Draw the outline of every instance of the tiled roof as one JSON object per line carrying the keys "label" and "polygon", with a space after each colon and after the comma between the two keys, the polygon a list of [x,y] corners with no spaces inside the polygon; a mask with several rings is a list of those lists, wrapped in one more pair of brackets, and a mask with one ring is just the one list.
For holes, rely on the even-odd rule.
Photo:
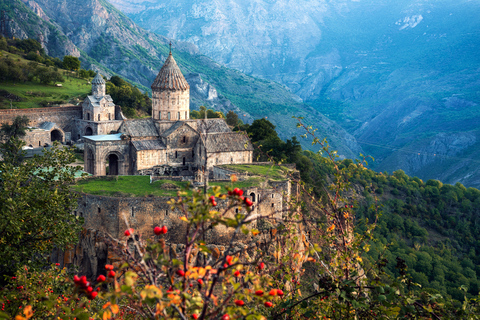
{"label": "tiled roof", "polygon": [[94,107],[99,107],[102,100],[102,99],[106,99],[109,107],[115,106],[115,104],[113,102],[113,100],[110,95],[106,95],[101,97],[97,97],[93,95],[89,95],[87,98]]}
{"label": "tiled roof", "polygon": [[105,82],[103,78],[100,74],[101,73],[97,73],[97,74],[92,81],[92,84],[105,84]]}
{"label": "tiled roof", "polygon": [[123,124],[119,130],[120,131],[133,137],[146,137],[159,136],[158,132],[154,124],[153,119],[149,118],[145,119],[124,120]]}
{"label": "tiled roof", "polygon": [[144,140],[140,141],[132,141],[133,146],[134,146],[137,151],[146,150],[161,150],[166,149],[166,147],[161,140]]}
{"label": "tiled roof", "polygon": [[177,121],[177,122],[173,124],[170,128],[165,131],[162,136],[165,137],[167,137],[177,130],[179,128],[183,126],[184,125],[188,127],[191,130],[196,132],[193,128],[186,123],[182,121]]}
{"label": "tiled roof", "polygon": [[181,72],[170,51],[170,53],[161,69],[158,74],[151,87],[153,91],[154,90],[185,90],[189,89],[189,85],[185,78]]}
{"label": "tiled roof", "polygon": [[99,135],[84,136],[82,137],[89,140],[98,141],[121,141],[121,133],[116,133],[118,134]]}
{"label": "tiled roof", "polygon": [[48,131],[54,128],[55,126],[56,128],[56,124],[52,122],[45,122],[41,123],[38,127],[39,129],[48,130]]}
{"label": "tiled roof", "polygon": [[197,131],[203,133],[207,132],[208,133],[230,133],[231,131],[226,122],[224,119],[218,119],[220,118],[216,119],[197,120]]}
{"label": "tiled roof", "polygon": [[207,148],[207,152],[215,153],[218,152],[223,152],[246,151],[253,151],[253,147],[249,139],[244,134],[231,132],[229,133],[215,133],[207,134],[206,143]]}

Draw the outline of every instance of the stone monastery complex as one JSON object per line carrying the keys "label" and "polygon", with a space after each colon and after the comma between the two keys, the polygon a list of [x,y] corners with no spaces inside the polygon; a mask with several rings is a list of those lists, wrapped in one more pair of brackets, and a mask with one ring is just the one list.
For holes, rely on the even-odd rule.
{"label": "stone monastery complex", "polygon": [[[216,119],[194,120],[189,118],[190,88],[170,52],[168,57],[152,85],[152,117],[148,119],[122,120],[114,119],[115,107],[110,96],[105,94],[105,82],[98,73],[92,83],[92,95],[86,98],[83,104],[83,122],[94,123],[94,126],[86,126],[84,151],[85,161],[85,171],[94,175],[129,175],[144,174],[192,176],[199,171],[210,170],[214,165],[248,163],[252,162],[253,148],[248,138],[242,134],[232,132],[224,119]],[[100,134],[108,131],[118,131],[114,134]],[[88,135],[87,130],[92,130],[93,135]]]}

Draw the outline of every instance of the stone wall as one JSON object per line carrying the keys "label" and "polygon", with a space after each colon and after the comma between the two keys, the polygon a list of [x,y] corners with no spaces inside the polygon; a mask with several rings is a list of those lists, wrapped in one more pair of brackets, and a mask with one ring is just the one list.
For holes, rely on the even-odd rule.
{"label": "stone wall", "polygon": [[137,158],[135,160],[136,166],[136,171],[154,167],[159,164],[165,164],[167,160],[166,150],[139,150],[133,155]]}
{"label": "stone wall", "polygon": [[51,144],[51,135],[50,131],[41,129],[34,129],[32,130],[27,132],[24,138],[23,137],[24,142],[25,140],[26,146],[30,146],[34,148],[42,147],[46,144]]}
{"label": "stone wall", "polygon": [[44,108],[20,109],[4,109],[0,110],[0,125],[4,123],[10,124],[18,116],[26,116],[30,121],[29,126],[35,127],[44,122],[54,122],[58,127],[62,128],[67,127],[72,120],[82,118],[82,106],[66,105],[65,106]]}
{"label": "stone wall", "polygon": [[189,120],[189,110],[190,98],[189,89],[182,91],[183,90],[173,91],[161,91],[163,92],[153,91],[152,94],[152,115],[153,119],[168,120]]}
{"label": "stone wall", "polygon": [[216,165],[229,164],[238,164],[251,163],[252,159],[253,151],[237,151],[235,152],[226,152],[208,153],[207,168],[211,168]]}

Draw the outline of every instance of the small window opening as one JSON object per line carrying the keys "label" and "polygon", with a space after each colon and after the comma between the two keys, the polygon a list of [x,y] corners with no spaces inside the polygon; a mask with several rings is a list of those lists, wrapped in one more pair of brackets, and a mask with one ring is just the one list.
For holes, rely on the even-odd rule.
{"label": "small window opening", "polygon": [[185,119],[187,119],[187,111],[185,111]]}
{"label": "small window opening", "polygon": [[175,158],[179,157],[178,156],[178,152],[176,150],[175,152]]}
{"label": "small window opening", "polygon": [[168,214],[168,210],[165,210],[165,215],[168,216],[169,212]]}
{"label": "small window opening", "polygon": [[187,164],[186,163],[186,159],[187,158],[183,157],[183,165]]}
{"label": "small window opening", "polygon": [[272,194],[272,198],[274,198],[274,194]]}
{"label": "small window opening", "polygon": [[77,216],[77,211],[74,211],[74,216]]}
{"label": "small window opening", "polygon": [[194,157],[195,153],[193,149],[192,152],[192,157]]}
{"label": "small window opening", "polygon": [[170,112],[168,112],[167,115],[167,119],[170,120],[171,119]]}
{"label": "small window opening", "polygon": [[186,136],[183,136],[183,138],[182,142],[185,143],[186,143],[187,139]]}
{"label": "small window opening", "polygon": [[111,114],[109,112],[108,116],[108,120],[111,120]]}
{"label": "small window opening", "polygon": [[98,121],[100,121],[100,113],[98,116]]}
{"label": "small window opening", "polygon": [[41,146],[41,141],[39,141],[39,146]]}
{"label": "small window opening", "polygon": [[135,214],[133,206],[131,209],[131,217],[135,217]]}
{"label": "small window opening", "polygon": [[180,119],[180,112],[177,113],[178,119],[179,121]]}
{"label": "small window opening", "polygon": [[239,211],[239,209],[237,207],[235,210],[235,213],[238,213]]}
{"label": "small window opening", "polygon": [[159,119],[161,119],[161,112],[160,110],[158,115]]}
{"label": "small window opening", "polygon": [[275,206],[273,202],[271,205],[272,208]]}
{"label": "small window opening", "polygon": [[101,209],[102,208],[98,207],[98,213],[101,213]]}

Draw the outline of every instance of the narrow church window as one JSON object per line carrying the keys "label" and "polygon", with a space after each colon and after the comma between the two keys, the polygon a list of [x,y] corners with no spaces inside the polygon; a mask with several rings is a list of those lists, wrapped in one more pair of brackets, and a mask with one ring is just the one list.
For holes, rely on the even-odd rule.
{"label": "narrow church window", "polygon": [[231,163],[233,163],[233,158],[231,158]]}
{"label": "narrow church window", "polygon": [[272,194],[272,198],[274,198],[274,194]]}
{"label": "narrow church window", "polygon": [[185,135],[183,138],[183,141],[181,142],[186,143],[187,138],[186,137]]}
{"label": "narrow church window", "polygon": [[180,120],[180,112],[178,112],[177,117],[178,115],[178,120]]}
{"label": "narrow church window", "polygon": [[98,207],[98,213],[101,213],[101,209],[102,208]]}
{"label": "narrow church window", "polygon": [[39,141],[39,146],[41,146],[41,141]]}
{"label": "narrow church window", "polygon": [[271,205],[272,209],[274,207],[274,203],[272,203]]}
{"label": "narrow church window", "polygon": [[165,215],[168,216],[168,210],[165,210]]}
{"label": "narrow church window", "polygon": [[109,112],[108,116],[108,120],[111,120],[111,114]]}
{"label": "narrow church window", "polygon": [[237,207],[235,210],[235,213],[238,213],[239,211]]}
{"label": "narrow church window", "polygon": [[159,111],[159,116],[158,116],[160,120],[161,118],[161,111]]}
{"label": "narrow church window", "polygon": [[176,150],[175,152],[175,158],[179,157],[178,156],[178,152]]}
{"label": "narrow church window", "polygon": [[168,120],[170,120],[170,112],[168,112],[167,115]]}
{"label": "narrow church window", "polygon": [[87,120],[90,120],[90,113],[87,112],[86,116],[87,114]]}
{"label": "narrow church window", "polygon": [[192,157],[194,157],[195,153],[193,149],[192,150]]}
{"label": "narrow church window", "polygon": [[98,121],[100,121],[100,113],[98,116]]}
{"label": "narrow church window", "polygon": [[185,111],[185,119],[187,119],[187,111]]}
{"label": "narrow church window", "polygon": [[187,164],[186,163],[186,159],[187,158],[183,157],[183,165]]}
{"label": "narrow church window", "polygon": [[135,217],[134,209],[132,206],[131,211],[131,217]]}

